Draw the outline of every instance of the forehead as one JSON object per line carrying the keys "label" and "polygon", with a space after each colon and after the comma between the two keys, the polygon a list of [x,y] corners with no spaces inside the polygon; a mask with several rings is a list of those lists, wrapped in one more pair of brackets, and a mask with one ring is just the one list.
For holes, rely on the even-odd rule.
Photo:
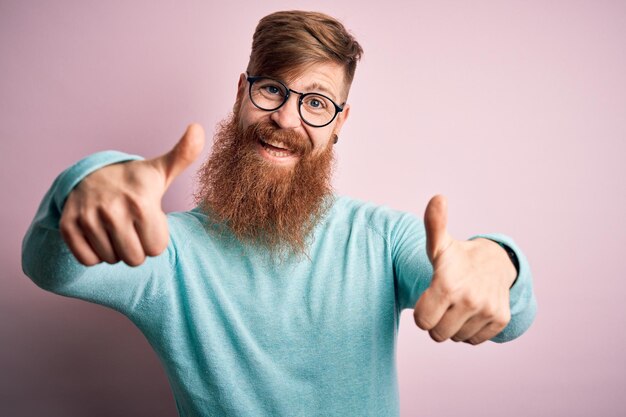
{"label": "forehead", "polygon": [[283,79],[291,89],[301,92],[319,92],[329,96],[338,103],[345,100],[346,90],[345,71],[344,67],[339,64],[332,62],[319,63],[311,64],[288,75],[286,75]]}

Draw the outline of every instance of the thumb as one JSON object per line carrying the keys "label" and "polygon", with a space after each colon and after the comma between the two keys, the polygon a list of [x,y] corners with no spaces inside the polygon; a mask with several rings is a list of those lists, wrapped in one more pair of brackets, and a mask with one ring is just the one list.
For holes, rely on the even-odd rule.
{"label": "thumb", "polygon": [[181,139],[178,142],[170,151],[160,156],[149,161],[152,164],[163,173],[165,180],[165,189],[167,189],[173,180],[194,162],[200,154],[204,146],[205,140],[204,130],[201,125],[195,123],[189,125]]}
{"label": "thumb", "polygon": [[445,251],[452,242],[452,238],[447,231],[447,199],[442,195],[435,195],[429,202],[425,211],[424,218],[424,222],[426,231],[427,245],[427,253],[431,263],[444,251]]}

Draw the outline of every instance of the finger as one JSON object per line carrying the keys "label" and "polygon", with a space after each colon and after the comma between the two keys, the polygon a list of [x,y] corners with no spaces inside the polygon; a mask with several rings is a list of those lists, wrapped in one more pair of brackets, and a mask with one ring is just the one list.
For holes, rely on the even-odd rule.
{"label": "finger", "polygon": [[491,322],[480,315],[475,315],[468,320],[451,338],[454,341],[459,342],[463,342],[467,341],[474,336],[486,326]]}
{"label": "finger", "polygon": [[483,327],[475,334],[465,341],[470,344],[475,345],[479,344],[491,339],[503,330],[505,326],[502,326],[502,324],[495,322],[490,322]]}
{"label": "finger", "polygon": [[72,253],[80,263],[86,266],[92,266],[102,262],[102,261],[94,251],[82,233],[75,218],[65,217],[65,216],[61,219],[60,226],[60,232],[63,239]]}
{"label": "finger", "polygon": [[427,245],[427,253],[431,263],[451,244],[452,239],[447,232],[447,199],[442,195],[435,195],[429,202],[425,211],[424,218],[424,222],[426,231]]}
{"label": "finger", "polygon": [[112,264],[119,262],[119,259],[110,242],[108,233],[97,214],[84,215],[78,218],[78,224],[85,238],[97,256],[103,261]]}
{"label": "finger", "polygon": [[460,304],[455,304],[448,309],[435,327],[431,329],[429,333],[432,339],[439,342],[444,341],[456,335],[459,330],[465,326],[468,321],[472,319],[472,318],[476,311],[471,310]]}
{"label": "finger", "polygon": [[166,248],[169,240],[168,228],[166,215],[161,211],[159,210],[155,213],[144,217],[135,221],[134,226],[144,252],[147,256],[157,256],[163,252]]}
{"label": "finger", "polygon": [[174,147],[167,153],[149,161],[151,163],[164,174],[165,182],[165,189],[167,189],[173,180],[198,158],[204,146],[205,137],[203,128],[198,124],[190,124],[182,137]]}
{"label": "finger", "polygon": [[140,240],[132,223],[129,219],[124,221],[115,221],[110,224],[109,234],[114,249],[119,259],[130,266],[136,266],[141,265],[144,261],[146,256],[144,252]]}
{"label": "finger", "polygon": [[430,330],[436,327],[450,306],[450,301],[448,297],[435,287],[432,286],[426,289],[417,302],[414,309],[414,319],[417,326],[424,330]]}

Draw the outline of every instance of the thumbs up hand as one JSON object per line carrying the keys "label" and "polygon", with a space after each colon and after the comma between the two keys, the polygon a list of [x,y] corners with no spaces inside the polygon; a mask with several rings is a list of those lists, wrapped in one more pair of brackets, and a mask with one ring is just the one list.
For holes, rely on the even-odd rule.
{"label": "thumbs up hand", "polygon": [[450,338],[454,341],[462,341],[475,345],[491,339],[504,329],[510,320],[509,289],[515,279],[517,272],[508,255],[498,244],[490,240],[480,238],[468,241],[455,240],[447,233],[447,203],[445,197],[438,195],[431,199],[426,209],[424,217],[427,239],[427,253],[433,268],[433,275],[431,284],[419,298],[414,309],[414,318],[418,327],[428,331],[433,340],[441,342]]}
{"label": "thumbs up hand", "polygon": [[169,238],[166,216],[161,207],[162,197],[172,181],[198,157],[204,145],[204,132],[200,125],[192,124],[187,129],[180,141],[166,154],[150,160],[125,162],[106,166],[85,177],[67,198],[60,221],[60,232],[67,245],[80,263],[89,266],[104,262],[112,264],[121,261],[131,266],[141,265],[147,256],[156,256],[163,252],[167,246]]}

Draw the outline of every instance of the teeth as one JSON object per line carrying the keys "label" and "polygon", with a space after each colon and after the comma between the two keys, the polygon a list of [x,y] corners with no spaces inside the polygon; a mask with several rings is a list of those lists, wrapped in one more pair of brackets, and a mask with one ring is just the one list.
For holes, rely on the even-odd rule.
{"label": "teeth", "polygon": [[[271,155],[277,157],[286,157],[291,155],[293,153],[288,149],[284,148],[278,145],[286,146],[281,142],[274,142],[276,141],[271,142],[267,141],[266,142],[264,138],[260,140],[264,149]],[[281,150],[274,149],[279,147]],[[270,147],[273,146],[274,148]]]}
{"label": "teeth", "polygon": [[275,141],[268,141],[264,140],[264,142],[272,146],[279,148],[288,150],[288,148],[284,143]]}
{"label": "teeth", "polygon": [[285,157],[290,155],[290,153],[288,152],[276,151],[265,147],[265,149],[270,155],[278,157]]}

